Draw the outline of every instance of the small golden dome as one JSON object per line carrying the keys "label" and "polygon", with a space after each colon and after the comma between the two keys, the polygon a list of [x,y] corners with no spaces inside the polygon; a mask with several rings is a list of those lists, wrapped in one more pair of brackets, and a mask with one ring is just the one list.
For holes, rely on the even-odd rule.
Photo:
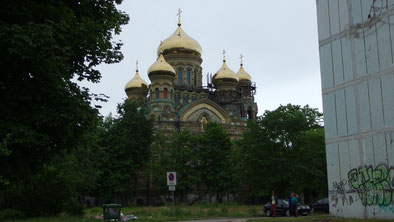
{"label": "small golden dome", "polygon": [[148,87],[148,85],[139,75],[138,69],[137,71],[136,69],[136,73],[135,75],[125,86],[125,90],[129,89],[130,88],[142,88],[143,86]]}
{"label": "small golden dome", "polygon": [[158,72],[156,71],[164,72],[171,72],[175,77],[175,71],[173,67],[168,63],[166,61],[162,53],[160,53],[159,57],[155,63],[151,65],[149,69],[148,70],[148,75],[153,72]]}
{"label": "small golden dome", "polygon": [[252,80],[250,75],[244,70],[242,62],[239,70],[236,74],[238,78],[239,81],[250,81],[251,83],[251,79]]}
{"label": "small golden dome", "polygon": [[201,57],[202,51],[202,49],[199,43],[195,40],[189,36],[182,30],[181,25],[182,24],[178,23],[178,27],[174,33],[166,39],[162,41],[158,48],[157,52],[158,56],[161,52],[165,53],[167,50],[174,49],[182,49],[191,50],[198,53]]}
{"label": "small golden dome", "polygon": [[136,68],[136,73],[132,80],[129,81],[125,86],[125,91],[129,100],[131,100],[144,101],[148,92],[148,84],[139,76],[138,65],[138,61],[136,62],[137,70]]}
{"label": "small golden dome", "polygon": [[213,79],[213,80],[224,79],[230,79],[238,81],[236,74],[230,69],[227,66],[225,60],[223,60],[223,64],[221,68],[214,74]]}
{"label": "small golden dome", "polygon": [[138,69],[137,68],[137,72],[136,72],[134,77],[128,82],[124,88],[125,90],[131,88],[142,88],[143,86],[148,87],[148,84],[142,79],[138,73]]}

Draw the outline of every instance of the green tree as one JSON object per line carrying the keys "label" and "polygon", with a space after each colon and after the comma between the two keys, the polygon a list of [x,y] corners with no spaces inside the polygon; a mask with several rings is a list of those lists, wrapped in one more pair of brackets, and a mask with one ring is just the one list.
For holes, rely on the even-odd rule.
{"label": "green tree", "polygon": [[152,166],[154,166],[151,170],[154,180],[154,186],[160,193],[158,194],[168,194],[168,190],[166,178],[166,172],[170,172],[175,171],[177,174],[177,179],[176,194],[181,202],[187,196],[184,196],[192,191],[198,181],[197,174],[197,169],[196,169],[198,161],[196,154],[196,150],[198,146],[198,137],[187,130],[183,130],[179,132],[175,132],[168,138],[160,134],[156,136],[156,143],[155,154],[152,161]]}
{"label": "green tree", "polygon": [[101,145],[107,155],[103,161],[106,163],[101,168],[104,176],[100,178],[99,183],[101,185],[100,190],[103,191],[102,198],[109,200],[119,197],[125,204],[133,196],[139,187],[137,185],[137,179],[142,179],[144,176],[143,172],[146,170],[146,167],[150,160],[151,155],[150,148],[153,138],[153,119],[147,118],[147,111],[144,107],[139,107],[137,103],[133,101],[128,100],[118,106],[118,118],[107,118],[107,122],[105,122],[105,130],[102,136]]}
{"label": "green tree", "polygon": [[101,74],[95,67],[101,63],[118,63],[123,57],[120,51],[121,43],[112,42],[112,36],[120,32],[120,27],[128,22],[128,16],[116,9],[116,4],[120,4],[122,0],[74,1],[5,0],[0,9],[0,49],[2,73],[0,77],[0,99],[2,103],[0,114],[4,118],[0,122],[0,139],[7,138],[7,149],[11,151],[8,155],[0,155],[0,178],[8,183],[0,183],[0,208],[14,208],[24,211],[29,215],[55,214],[64,208],[66,204],[76,198],[78,186],[69,177],[78,178],[78,172],[71,163],[76,158],[73,153],[76,148],[84,147],[85,139],[88,133],[96,127],[98,112],[90,106],[92,98],[87,89],[81,88],[73,81],[74,78],[95,82],[99,81]]}
{"label": "green tree", "polygon": [[300,190],[304,192],[306,201],[307,199],[309,203],[319,198],[326,197],[328,189],[327,175],[326,156],[325,145],[324,128],[318,128],[305,131],[300,137],[300,141],[302,141],[302,144],[300,144],[296,154],[297,158],[297,162],[301,164],[295,164],[295,171],[300,172],[298,174],[296,187],[299,187]]}
{"label": "green tree", "polygon": [[281,196],[286,196],[289,191],[306,192],[322,192],[326,175],[325,157],[323,129],[321,125],[322,121],[322,114],[315,109],[305,106],[303,107],[289,104],[280,107],[273,111],[267,111],[256,121],[252,121],[248,122],[248,128],[244,134],[243,140],[239,141],[240,153],[242,157],[241,168],[239,172],[243,177],[243,179],[251,189],[250,196],[255,197],[267,197],[274,188]]}
{"label": "green tree", "polygon": [[197,174],[196,169],[198,161],[196,157],[196,152],[198,144],[198,138],[196,135],[192,135],[188,130],[183,130],[183,131],[173,134],[172,141],[170,144],[170,161],[169,171],[173,171],[177,172],[177,176],[178,180],[177,185],[177,190],[181,200],[183,200],[186,194],[194,189],[195,185],[197,182]]}
{"label": "green tree", "polygon": [[232,159],[231,154],[232,144],[229,135],[222,127],[222,126],[215,122],[210,122],[204,127],[204,132],[201,136],[198,152],[199,164],[198,169],[200,181],[206,186],[207,192],[211,195],[216,195],[217,201],[221,202],[224,196],[232,191],[234,187],[234,168],[231,161]]}
{"label": "green tree", "polygon": [[168,194],[168,188],[166,178],[166,172],[168,172],[170,164],[170,159],[171,159],[169,151],[170,148],[168,144],[169,138],[161,133],[159,132],[155,132],[153,138],[152,147],[151,145],[152,151],[152,156],[147,169],[147,173],[151,179],[152,177],[151,183],[154,190],[150,190],[149,195],[158,196]]}

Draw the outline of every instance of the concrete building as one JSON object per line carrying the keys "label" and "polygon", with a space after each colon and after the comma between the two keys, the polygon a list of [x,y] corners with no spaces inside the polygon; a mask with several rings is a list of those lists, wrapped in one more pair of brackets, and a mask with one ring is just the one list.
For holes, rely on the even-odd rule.
{"label": "concrete building", "polygon": [[317,0],[317,8],[320,54],[323,106],[324,111],[330,211],[331,216],[369,218],[394,218],[394,48],[394,0]]}

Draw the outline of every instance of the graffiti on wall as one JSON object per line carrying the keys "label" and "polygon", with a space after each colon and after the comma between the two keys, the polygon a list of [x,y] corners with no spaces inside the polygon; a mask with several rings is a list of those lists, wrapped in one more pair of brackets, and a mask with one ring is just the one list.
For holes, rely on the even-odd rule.
{"label": "graffiti on wall", "polygon": [[338,182],[336,181],[333,182],[333,190],[335,194],[331,196],[332,207],[336,208],[340,200],[341,200],[342,206],[346,205],[344,204],[352,205],[353,203],[353,197],[349,195],[346,195],[346,192],[345,187],[348,183],[347,180],[342,180]]}
{"label": "graffiti on wall", "polygon": [[348,172],[348,181],[349,185],[352,190],[356,191],[362,202],[363,206],[373,206],[371,205],[387,206],[394,203],[394,167],[392,166],[390,167],[385,164],[379,164],[374,168],[371,166],[366,166],[353,169]]}
{"label": "graffiti on wall", "polygon": [[380,206],[379,211],[381,213],[394,213],[394,204],[386,206]]}

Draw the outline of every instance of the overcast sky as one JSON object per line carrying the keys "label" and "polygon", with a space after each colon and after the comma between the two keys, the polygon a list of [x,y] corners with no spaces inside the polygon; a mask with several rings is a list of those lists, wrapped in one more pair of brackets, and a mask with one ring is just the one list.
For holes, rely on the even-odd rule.
{"label": "overcast sky", "polygon": [[281,104],[291,103],[303,106],[307,104],[322,111],[320,72],[317,31],[316,0],[277,0],[273,1],[263,0],[200,0],[196,1],[176,0],[145,0],[141,1],[133,0],[125,0],[119,8],[130,16],[129,24],[123,27],[121,35],[115,36],[115,40],[121,40],[124,44],[122,51],[124,55],[124,60],[117,64],[99,66],[102,76],[101,83],[92,85],[84,83],[95,93],[103,93],[111,98],[107,103],[95,103],[104,107],[99,111],[105,116],[111,112],[116,115],[116,106],[126,98],[124,86],[135,74],[135,61],[139,61],[139,73],[146,82],[150,83],[147,73],[148,68],[157,60],[157,48],[160,42],[172,34],[177,29],[177,17],[178,7],[182,10],[181,19],[183,31],[200,43],[202,50],[203,85],[206,85],[206,76],[208,72],[214,74],[222,66],[222,49],[226,50],[226,63],[234,72],[238,72],[240,61],[240,53],[244,56],[243,60],[244,68],[251,76],[257,87],[257,93],[255,97],[259,110],[258,115],[262,115],[265,110],[274,110]]}

